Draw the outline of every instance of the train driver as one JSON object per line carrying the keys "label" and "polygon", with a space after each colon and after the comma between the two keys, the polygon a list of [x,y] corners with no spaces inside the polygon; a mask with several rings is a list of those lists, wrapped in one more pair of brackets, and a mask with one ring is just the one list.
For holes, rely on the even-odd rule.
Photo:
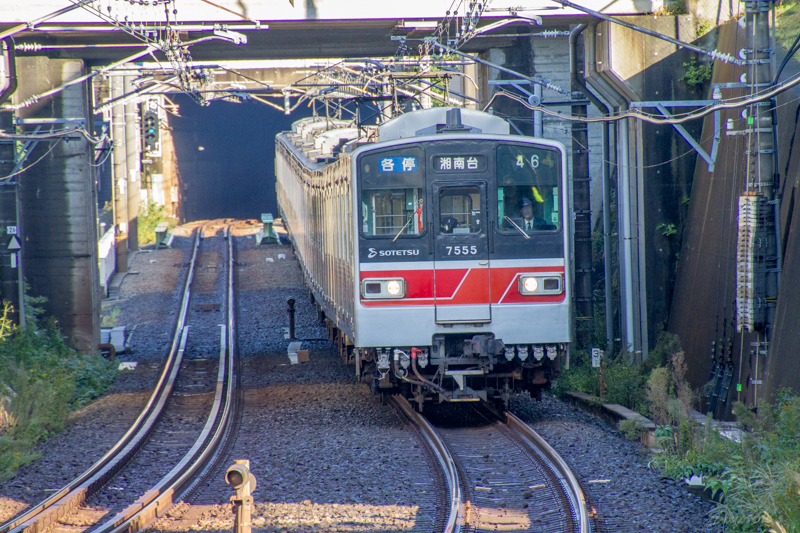
{"label": "train driver", "polygon": [[529,232],[540,229],[549,229],[548,224],[544,219],[534,216],[534,208],[533,201],[527,197],[523,197],[519,202],[519,210],[520,218],[515,218],[514,221],[520,228],[527,232]]}

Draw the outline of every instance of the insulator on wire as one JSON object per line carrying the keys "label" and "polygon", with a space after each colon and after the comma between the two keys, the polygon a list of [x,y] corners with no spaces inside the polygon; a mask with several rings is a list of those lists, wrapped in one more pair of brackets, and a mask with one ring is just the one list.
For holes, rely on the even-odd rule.
{"label": "insulator on wire", "polygon": [[37,52],[42,49],[42,45],[38,43],[21,43],[15,45],[15,50],[23,52]]}

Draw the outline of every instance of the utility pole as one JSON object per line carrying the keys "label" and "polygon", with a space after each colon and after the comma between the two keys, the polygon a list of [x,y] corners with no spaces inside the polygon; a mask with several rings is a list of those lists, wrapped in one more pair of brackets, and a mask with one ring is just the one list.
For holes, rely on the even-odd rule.
{"label": "utility pole", "polygon": [[[133,252],[138,251],[139,247],[138,236],[138,217],[140,198],[141,175],[140,164],[140,138],[138,124],[139,113],[137,104],[132,100],[124,105],[126,159],[128,183],[127,205],[128,227],[128,251]],[[131,94],[135,89],[133,82],[134,76],[124,76],[124,94]]]}
{"label": "utility pole", "polygon": [[[125,124],[124,107],[120,102],[112,106],[112,137],[114,145],[113,151],[114,207],[115,240],[116,252],[116,272],[127,272],[128,259],[128,203],[127,199],[128,185],[127,153],[125,143]],[[110,77],[111,89],[111,98],[116,99],[123,96],[123,82],[122,77],[114,75]]]}
{"label": "utility pole", "polygon": [[[572,187],[574,222],[574,254],[575,259],[574,276],[574,287],[576,330],[579,343],[587,348],[591,342],[593,311],[591,210],[588,138],[588,123],[576,120],[571,125],[572,145]],[[587,118],[587,105],[583,103],[571,105],[572,117],[583,119]],[[571,88],[572,94],[582,98],[580,85],[573,80]]]}
{"label": "utility pole", "polygon": [[[776,197],[779,177],[775,164],[774,107],[776,102],[772,99],[751,105],[747,109],[746,119],[748,136],[745,190],[739,198],[739,221],[737,247],[737,330],[742,332],[741,341],[747,345],[739,347],[744,354],[749,354],[750,378],[748,383],[740,383],[740,387],[746,387],[748,403],[757,408],[766,361],[774,320],[774,308],[777,297],[781,261],[779,211],[780,199]],[[770,2],[761,0],[745,1],[746,25],[746,47],[744,53],[747,60],[746,82],[752,95],[770,86],[772,79],[772,53],[769,24]],[[752,336],[744,333],[756,333],[754,341]]]}
{"label": "utility pole", "polygon": [[[14,324],[24,326],[24,293],[22,279],[21,231],[19,220],[18,182],[16,176],[0,181],[0,284],[0,297],[11,304],[13,309],[8,317]],[[15,91],[17,82],[16,75],[15,55],[12,40],[0,42],[0,61],[7,60],[6,72],[9,81],[5,84],[0,83],[2,90],[1,104]],[[0,142],[0,179],[11,175],[15,168],[16,141],[3,138]],[[15,132],[13,111],[0,111],[0,130],[7,132]]]}

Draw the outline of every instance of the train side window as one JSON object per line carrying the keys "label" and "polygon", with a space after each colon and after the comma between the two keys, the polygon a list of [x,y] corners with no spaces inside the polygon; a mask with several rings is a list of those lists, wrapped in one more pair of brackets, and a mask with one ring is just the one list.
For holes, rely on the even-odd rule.
{"label": "train side window", "polygon": [[551,231],[559,229],[561,225],[560,166],[560,153],[556,150],[530,146],[510,145],[499,145],[497,151],[497,178],[498,182],[497,197],[498,228],[504,233]]}
{"label": "train side window", "polygon": [[439,192],[439,223],[441,232],[454,234],[465,233],[479,233],[481,229],[481,214],[480,189],[476,186],[468,186],[466,187],[450,187],[442,188]]}
{"label": "train side window", "polygon": [[406,189],[394,189],[362,190],[361,214],[362,230],[365,235],[389,235],[393,237],[399,234],[408,235],[417,235],[423,232],[424,226],[423,196],[421,188],[408,188]]}
{"label": "train side window", "polygon": [[359,156],[357,181],[359,193],[359,220],[361,232],[365,236],[396,238],[406,238],[418,236],[424,232],[426,221],[423,204],[424,190],[423,152],[420,146],[412,145],[396,149],[368,152]]}

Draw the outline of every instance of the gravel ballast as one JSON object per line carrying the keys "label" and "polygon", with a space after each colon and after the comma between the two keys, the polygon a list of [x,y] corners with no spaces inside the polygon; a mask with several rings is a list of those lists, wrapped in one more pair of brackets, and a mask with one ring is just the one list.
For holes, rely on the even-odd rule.
{"label": "gravel ballast", "polygon": [[[291,247],[282,245],[256,246],[252,235],[258,225],[237,227],[238,355],[243,358],[244,410],[235,442],[207,480],[156,524],[156,531],[230,531],[233,521],[229,499],[233,493],[224,481],[224,470],[235,459],[248,459],[258,480],[252,522],[254,532],[431,531],[436,500],[431,473],[435,467],[393,411],[371,395],[366,384],[356,382],[353,369],[343,365],[319,322]],[[112,391],[73,417],[69,428],[38,448],[43,457],[0,486],[0,521],[41,499],[83,470],[104,452],[127,428],[113,422],[117,413],[132,419],[146,400],[172,337],[191,241],[191,225],[178,230],[172,249],[137,254],[130,267],[139,274],[128,274],[121,286],[119,306],[118,323],[135,329],[130,342],[132,353],[119,358],[139,363],[135,370],[121,373]],[[714,532],[705,515],[712,506],[647,467],[647,458],[640,445],[629,441],[598,418],[547,395],[540,403],[523,396],[514,400],[512,410],[549,441],[576,472],[600,518],[603,531]],[[291,366],[285,353],[289,342],[283,334],[288,324],[286,298],[296,299],[296,333],[310,352],[310,362]],[[191,341],[199,354],[214,353],[219,340],[217,324],[210,324],[208,333]]]}

